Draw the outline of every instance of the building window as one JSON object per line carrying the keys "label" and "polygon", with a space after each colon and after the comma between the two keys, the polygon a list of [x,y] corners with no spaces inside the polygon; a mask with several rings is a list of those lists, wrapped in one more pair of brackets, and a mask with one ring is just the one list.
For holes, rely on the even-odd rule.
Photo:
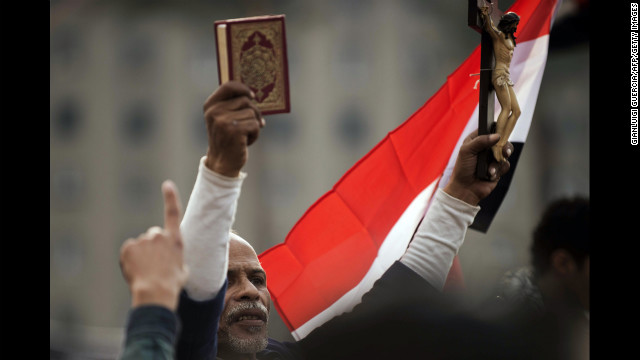
{"label": "building window", "polygon": [[81,49],[80,32],[76,29],[70,26],[63,26],[51,32],[50,51],[50,60],[52,64],[56,63],[66,67],[71,67],[76,62],[79,57]]}
{"label": "building window", "polygon": [[354,106],[347,106],[341,110],[339,117],[338,115],[337,130],[337,136],[345,143],[352,147],[359,147],[366,138],[368,131],[367,123],[364,115],[360,109]]}
{"label": "building window", "polygon": [[81,120],[81,114],[78,103],[72,99],[68,99],[61,102],[53,114],[53,123],[52,125],[54,133],[61,139],[66,140],[72,140],[76,135],[80,126]]}
{"label": "building window", "polygon": [[143,103],[135,103],[125,110],[122,120],[121,127],[122,135],[126,142],[127,142],[134,146],[138,146],[148,141],[152,136],[155,129],[154,118],[150,105]]}

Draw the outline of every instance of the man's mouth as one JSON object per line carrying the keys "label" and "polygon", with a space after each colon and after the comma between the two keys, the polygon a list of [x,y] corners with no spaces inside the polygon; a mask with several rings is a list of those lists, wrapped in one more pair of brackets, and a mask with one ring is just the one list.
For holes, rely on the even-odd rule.
{"label": "man's mouth", "polygon": [[232,317],[230,323],[236,323],[243,326],[263,326],[267,321],[267,316],[264,312],[259,309],[254,308],[252,309],[242,310],[240,311]]}

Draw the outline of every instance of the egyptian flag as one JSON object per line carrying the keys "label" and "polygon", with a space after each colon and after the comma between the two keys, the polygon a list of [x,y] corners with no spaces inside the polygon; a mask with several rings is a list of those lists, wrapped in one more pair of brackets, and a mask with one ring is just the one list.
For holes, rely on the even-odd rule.
{"label": "egyptian flag", "polygon": [[[275,306],[295,339],[299,340],[330,319],[351,309],[360,302],[362,297],[393,263],[401,258],[426,211],[435,189],[446,185],[463,139],[478,126],[478,110],[479,92],[476,82],[480,67],[480,45],[475,50],[448,78],[445,84],[426,103],[354,165],[332,188],[312,205],[290,231],[284,242],[262,253],[259,258],[269,278],[268,287]],[[521,18],[516,34],[517,42],[510,71],[522,113],[510,138],[516,150],[509,159],[513,173],[529,129],[547,57],[550,27],[559,0],[518,0],[508,11],[516,12]],[[480,204],[482,209],[476,218],[476,228],[486,230],[508,188],[510,177],[503,177],[493,194],[486,199],[491,203]],[[456,257],[445,286],[462,284],[462,274]],[[496,99],[496,115],[500,105]]]}

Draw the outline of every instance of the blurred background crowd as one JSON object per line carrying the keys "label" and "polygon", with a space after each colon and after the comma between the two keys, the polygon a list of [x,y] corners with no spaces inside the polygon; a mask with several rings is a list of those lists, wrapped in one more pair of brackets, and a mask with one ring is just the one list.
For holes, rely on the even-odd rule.
{"label": "blurred background crowd", "polygon": [[[177,184],[185,206],[197,174],[198,161],[208,147],[201,105],[218,84],[213,24],[214,20],[269,14],[285,14],[292,112],[268,117],[259,141],[250,148],[250,158],[234,227],[261,252],[283,241],[290,229],[312,203],[322,196],[351,166],[428,100],[479,44],[481,35],[467,26],[467,1],[438,0],[339,0],[189,1],[51,0],[50,9],[50,359],[114,359],[122,343],[123,326],[131,301],[118,264],[121,242],[161,223],[163,210],[160,184],[170,178]],[[565,0],[556,16],[547,63],[530,131],[509,191],[487,234],[470,230],[459,256],[468,291],[479,299],[490,295],[491,287],[506,270],[527,263],[531,231],[546,204],[558,196],[581,194],[589,197],[589,37],[587,25],[588,1]],[[292,338],[276,315],[270,323],[270,336],[282,340]],[[514,1],[499,1],[504,12]]]}

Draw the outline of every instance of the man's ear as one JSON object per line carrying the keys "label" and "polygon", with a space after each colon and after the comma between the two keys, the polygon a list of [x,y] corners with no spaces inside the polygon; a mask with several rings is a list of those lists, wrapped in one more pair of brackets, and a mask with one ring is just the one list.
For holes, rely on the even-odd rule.
{"label": "man's ear", "polygon": [[569,276],[573,274],[577,271],[577,265],[572,255],[567,251],[563,249],[555,249],[551,254],[551,266],[554,272],[561,276]]}

